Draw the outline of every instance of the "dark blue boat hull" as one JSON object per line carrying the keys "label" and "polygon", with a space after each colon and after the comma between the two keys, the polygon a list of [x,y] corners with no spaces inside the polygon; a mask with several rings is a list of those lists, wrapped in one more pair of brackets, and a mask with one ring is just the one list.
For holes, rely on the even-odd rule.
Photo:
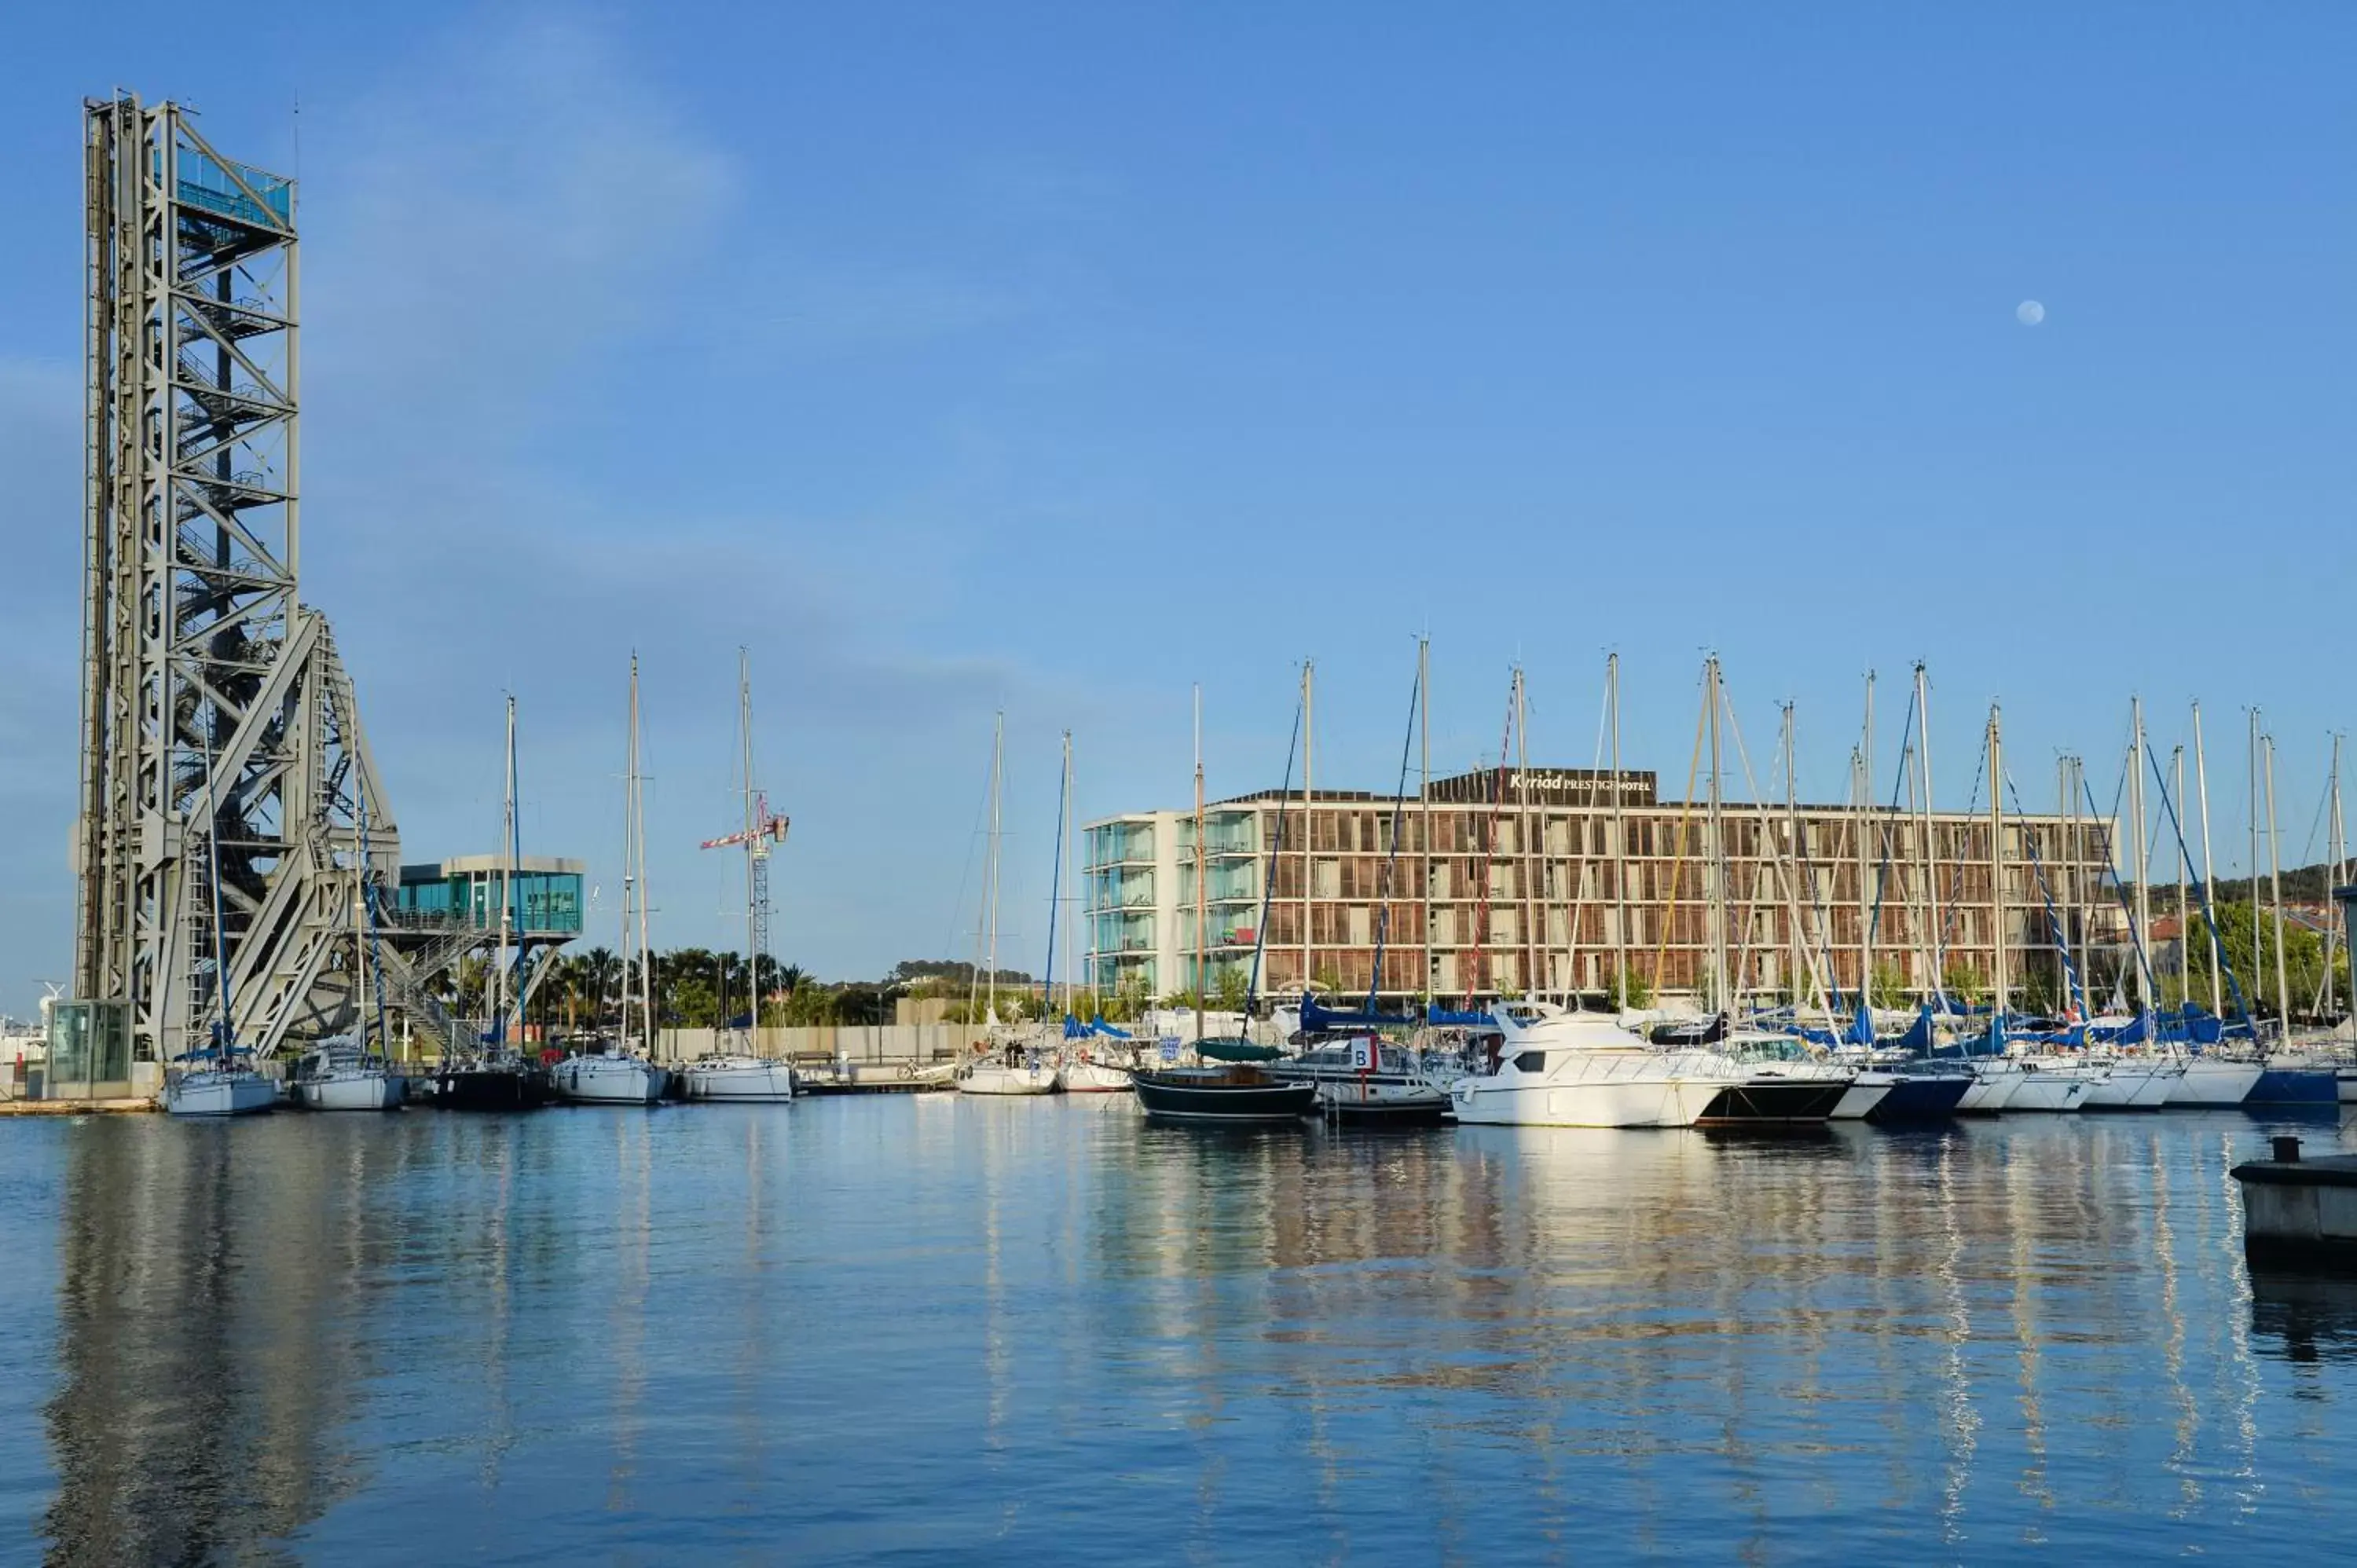
{"label": "dark blue boat hull", "polygon": [[2338,1104],[2334,1072],[2330,1069],[2272,1069],[2264,1071],[2242,1104]]}

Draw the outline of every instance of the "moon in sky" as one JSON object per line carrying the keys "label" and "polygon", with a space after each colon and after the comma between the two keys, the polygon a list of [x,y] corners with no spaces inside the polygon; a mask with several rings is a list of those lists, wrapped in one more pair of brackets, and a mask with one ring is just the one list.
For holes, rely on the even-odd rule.
{"label": "moon in sky", "polygon": [[2045,317],[2045,308],[2040,302],[2033,299],[2022,301],[2017,307],[2016,316],[2020,324],[2026,327],[2035,327],[2041,323]]}

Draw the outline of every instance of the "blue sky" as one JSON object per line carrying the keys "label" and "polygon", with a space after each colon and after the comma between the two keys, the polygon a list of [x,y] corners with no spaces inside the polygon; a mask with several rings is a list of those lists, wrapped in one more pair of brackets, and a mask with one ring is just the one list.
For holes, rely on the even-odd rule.
{"label": "blue sky", "polygon": [[1716,647],[1763,767],[1779,698],[1800,702],[1804,789],[1841,790],[1866,669],[1883,671],[1886,779],[1913,659],[1931,662],[1942,792],[1961,805],[1986,703],[2002,698],[2015,779],[2044,799],[2058,746],[2081,749],[2107,803],[2135,692],[2165,748],[2195,695],[2209,714],[2221,852],[2240,864],[2241,709],[2258,703],[2278,736],[2286,862],[2304,858],[2331,730],[2351,720],[2352,467],[2357,13],[2341,6],[931,5],[419,5],[285,8],[260,28],[171,30],[185,6],[44,7],[15,19],[0,80],[0,157],[14,242],[0,251],[0,541],[12,565],[0,718],[0,1005],[18,1011],[68,964],[80,481],[79,100],[119,85],[195,102],[222,149],[304,179],[307,596],[332,616],[414,859],[485,848],[496,838],[501,691],[522,702],[527,849],[589,858],[611,922],[626,658],[645,660],[661,940],[727,940],[730,867],[692,847],[731,820],[735,648],[753,650],[764,776],[796,828],[777,875],[780,951],[830,975],[961,948],[993,708],[1009,719],[1006,950],[1043,945],[1058,730],[1075,730],[1084,814],[1185,801],[1189,683],[1202,681],[1213,793],[1275,781],[1300,659],[1318,660],[1320,779],[1382,788],[1393,778],[1416,630],[1434,637],[1436,763],[1468,766],[1495,748],[1511,662],[1528,665],[1535,760],[1591,760],[1603,650],[1624,656],[1627,760],[1683,781],[1702,650]]}

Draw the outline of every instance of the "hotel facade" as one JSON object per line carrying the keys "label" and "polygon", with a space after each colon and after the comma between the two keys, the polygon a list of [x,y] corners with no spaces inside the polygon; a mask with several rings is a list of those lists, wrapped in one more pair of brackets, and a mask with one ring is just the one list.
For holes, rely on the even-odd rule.
{"label": "hotel facade", "polygon": [[1727,976],[1738,996],[1810,999],[1827,984],[1851,995],[1868,969],[1918,995],[1932,989],[1935,965],[1991,979],[2000,940],[2014,999],[2060,994],[2059,930],[2077,961],[2119,941],[2126,927],[2113,871],[2114,822],[2091,816],[2005,815],[2002,889],[1995,889],[1990,816],[1841,805],[1722,802],[1715,856],[1707,802],[1663,800],[1650,771],[1492,769],[1434,780],[1418,795],[1267,790],[1208,804],[1203,813],[1204,914],[1198,932],[1196,823],[1191,810],[1152,811],[1109,817],[1086,826],[1084,867],[1090,979],[1096,990],[1158,997],[1242,983],[1260,950],[1260,994],[1359,997],[1372,989],[1383,1004],[1485,1002],[1504,995],[1610,992],[1620,961],[1660,999],[1706,999],[1712,983],[1716,886],[1723,875]]}

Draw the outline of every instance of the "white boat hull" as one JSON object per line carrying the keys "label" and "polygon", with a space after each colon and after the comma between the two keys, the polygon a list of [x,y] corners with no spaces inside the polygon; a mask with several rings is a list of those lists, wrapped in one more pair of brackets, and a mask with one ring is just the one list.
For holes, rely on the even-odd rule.
{"label": "white boat hull", "polygon": [[383,1071],[357,1071],[298,1080],[295,1086],[296,1098],[307,1109],[323,1111],[381,1112],[398,1108],[405,1100],[406,1079]]}
{"label": "white boat hull", "polygon": [[959,1093],[989,1096],[1029,1096],[1052,1094],[1058,1091],[1058,1070],[1049,1066],[1009,1067],[998,1062],[982,1062],[973,1067],[958,1084]]}
{"label": "white boat hull", "polygon": [[274,1107],[277,1097],[275,1081],[261,1074],[242,1072],[192,1072],[166,1086],[164,1104],[168,1114],[183,1117],[222,1117],[267,1112]]}
{"label": "white boat hull", "polygon": [[2117,1060],[2110,1062],[2101,1079],[2091,1090],[2083,1104],[2090,1110],[2157,1110],[2165,1103],[2173,1086],[2182,1075],[2182,1069],[2144,1062]]}
{"label": "white boat hull", "polygon": [[1868,1070],[1859,1072],[1830,1114],[1830,1120],[1862,1120],[1887,1096],[1896,1081],[1889,1073]]}
{"label": "white boat hull", "polygon": [[1462,1124],[1508,1124],[1614,1128],[1691,1127],[1728,1083],[1718,1079],[1633,1079],[1571,1083],[1499,1084],[1475,1078],[1459,1080],[1451,1090],[1451,1101],[1456,1120]]}
{"label": "white boat hull", "polygon": [[2335,1070],[2337,1102],[2343,1107],[2357,1104],[2357,1069],[2343,1068]]}
{"label": "white boat hull", "polygon": [[2003,1107],[2006,1113],[2061,1113],[2081,1110],[2102,1079],[2099,1075],[2071,1067],[2030,1066],[2015,1075],[2016,1082]]}
{"label": "white boat hull", "polygon": [[557,1097],[575,1103],[650,1105],[658,1102],[669,1081],[669,1070],[633,1058],[573,1057],[558,1064],[551,1072],[551,1081]]}
{"label": "white boat hull", "polygon": [[692,1101],[753,1102],[788,1102],[794,1098],[792,1069],[786,1062],[748,1058],[709,1060],[690,1065],[683,1071],[685,1097]]}
{"label": "white boat hull", "polygon": [[1956,1110],[1959,1114],[1994,1114],[2007,1109],[2024,1076],[2017,1064],[1982,1060],[1972,1065],[1975,1081],[1959,1101]]}
{"label": "white boat hull", "polygon": [[1067,1062],[1060,1070],[1061,1091],[1069,1093],[1127,1092],[1133,1088],[1130,1073],[1125,1069],[1097,1062]]}
{"label": "white boat hull", "polygon": [[2183,1074],[2169,1087],[2166,1102],[2172,1106],[2208,1107],[2239,1107],[2256,1085],[2264,1069],[2258,1063],[2206,1058],[2196,1058],[2186,1063]]}

